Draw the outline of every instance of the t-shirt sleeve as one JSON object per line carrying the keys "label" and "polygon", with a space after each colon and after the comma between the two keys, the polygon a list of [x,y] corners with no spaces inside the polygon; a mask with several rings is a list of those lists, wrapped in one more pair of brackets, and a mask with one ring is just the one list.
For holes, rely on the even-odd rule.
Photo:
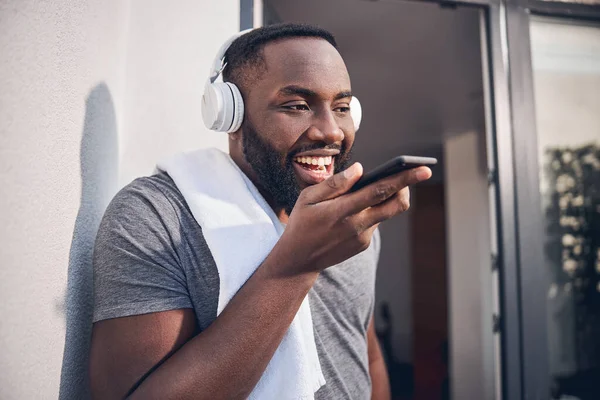
{"label": "t-shirt sleeve", "polygon": [[177,246],[181,239],[180,229],[176,212],[169,200],[149,178],[142,178],[133,182],[118,193],[107,208],[99,229],[95,243],[93,264],[94,276],[94,322],[107,319],[185,308],[192,308],[184,270],[177,256]]}
{"label": "t-shirt sleeve", "polygon": [[375,266],[377,267],[379,262],[381,247],[381,237],[379,228],[377,228],[374,232],[372,239],[372,243],[374,251],[375,262]]}
{"label": "t-shirt sleeve", "polygon": [[[371,245],[373,248],[373,253],[374,269],[372,285],[374,291],[375,289],[376,285],[375,283],[376,277],[376,271],[378,270],[378,266],[380,257],[381,245],[381,237],[379,227],[374,232],[372,239]],[[365,329],[367,329],[370,322],[372,316],[375,310],[375,291],[373,293],[371,300],[369,318],[365,325]]]}

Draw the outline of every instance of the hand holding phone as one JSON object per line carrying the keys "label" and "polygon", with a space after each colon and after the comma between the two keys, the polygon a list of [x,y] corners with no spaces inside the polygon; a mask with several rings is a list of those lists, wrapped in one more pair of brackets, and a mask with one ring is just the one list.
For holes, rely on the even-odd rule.
{"label": "hand holding phone", "polygon": [[[281,258],[297,260],[290,266],[296,272],[318,271],[341,262],[365,250],[370,245],[373,233],[380,223],[404,212],[410,207],[409,186],[430,178],[430,172],[424,169],[423,174],[412,173],[397,175],[398,172],[417,167],[436,164],[437,160],[402,156],[392,160],[363,176],[361,164],[357,163],[319,183],[305,188],[301,193],[289,217],[286,228],[276,247],[288,255]],[[387,183],[376,190],[365,190],[346,195],[349,192],[386,178]],[[324,226],[328,228],[315,231],[314,226]],[[304,255],[298,258],[298,254]]]}
{"label": "hand holding phone", "polygon": [[348,192],[354,192],[368,185],[384,178],[403,171],[423,166],[431,166],[437,164],[437,159],[430,157],[424,157],[401,155],[403,156],[398,156],[388,161],[367,173],[362,176],[352,187]]}

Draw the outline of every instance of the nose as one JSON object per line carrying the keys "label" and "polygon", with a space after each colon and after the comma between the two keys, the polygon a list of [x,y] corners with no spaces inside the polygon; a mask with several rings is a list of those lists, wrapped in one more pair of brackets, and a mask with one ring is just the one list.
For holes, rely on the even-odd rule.
{"label": "nose", "polygon": [[345,136],[337,121],[333,111],[327,109],[315,114],[312,125],[309,129],[308,134],[309,138],[313,141],[321,141],[329,144],[338,143],[344,140]]}

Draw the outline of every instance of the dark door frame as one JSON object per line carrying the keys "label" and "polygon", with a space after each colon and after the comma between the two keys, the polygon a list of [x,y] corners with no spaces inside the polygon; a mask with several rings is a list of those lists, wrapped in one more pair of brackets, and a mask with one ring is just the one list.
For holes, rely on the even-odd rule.
{"label": "dark door frame", "polygon": [[248,29],[253,28],[254,22],[254,0],[240,0],[240,31]]}

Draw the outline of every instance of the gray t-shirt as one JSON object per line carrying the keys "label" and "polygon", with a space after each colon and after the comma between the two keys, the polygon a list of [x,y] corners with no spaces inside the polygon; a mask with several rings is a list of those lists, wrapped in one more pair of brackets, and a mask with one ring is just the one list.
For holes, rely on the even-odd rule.
{"label": "gray t-shirt", "polygon": [[[166,173],[136,179],[116,195],[106,211],[99,230],[94,251],[94,322],[107,319],[184,308],[193,308],[200,331],[206,329],[216,318],[219,289],[219,277],[216,265],[199,226],[175,184]],[[374,304],[374,290],[376,266],[379,252],[379,235],[377,231],[369,249],[344,262],[323,271],[309,293],[316,345],[326,384],[316,394],[316,399],[369,399],[371,394],[366,335]]]}

